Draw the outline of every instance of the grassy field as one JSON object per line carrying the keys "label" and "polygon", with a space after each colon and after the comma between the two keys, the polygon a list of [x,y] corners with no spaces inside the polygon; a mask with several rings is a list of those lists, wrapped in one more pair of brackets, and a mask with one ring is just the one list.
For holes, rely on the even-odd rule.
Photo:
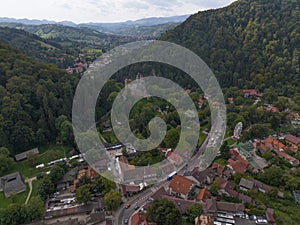
{"label": "grassy field", "polygon": [[6,208],[9,204],[13,203],[17,203],[21,204],[25,203],[27,195],[28,195],[29,191],[29,187],[30,186],[26,185],[26,191],[22,193],[18,194],[8,198],[5,197],[4,192],[0,192],[0,208]]}
{"label": "grassy field", "polygon": [[[37,160],[39,164],[43,163],[47,163],[53,160],[61,158],[67,157],[69,152],[71,149],[70,147],[59,145],[51,145],[47,146],[41,147],[39,149],[41,154],[37,155]],[[5,174],[0,174],[0,176],[19,171],[22,175],[25,180],[26,177],[30,178],[33,177],[37,175],[41,172],[47,170],[47,168],[40,170],[42,169],[36,169],[35,167],[31,166],[27,160],[19,162],[14,162],[9,171],[6,171]]]}
{"label": "grassy field", "polygon": [[[60,145],[49,145],[47,146],[39,147],[40,154],[37,157],[38,164],[45,163],[61,158],[68,157],[71,147]],[[15,172],[20,172],[24,179],[29,178],[36,176],[42,172],[47,172],[51,168],[37,169],[33,166],[31,166],[27,160],[19,162],[15,162],[11,167],[11,169],[4,174],[0,174],[0,176]],[[29,192],[29,186],[27,185],[26,192],[21,193],[12,197],[8,198],[5,197],[3,192],[0,193],[0,208],[6,207],[12,203],[25,203],[26,198]],[[32,184],[33,184],[33,188],[31,196],[32,197],[37,195],[38,180],[34,180]]]}
{"label": "grassy field", "polygon": [[228,143],[229,146],[231,146],[236,143],[236,141],[232,139],[228,139],[227,143]]}

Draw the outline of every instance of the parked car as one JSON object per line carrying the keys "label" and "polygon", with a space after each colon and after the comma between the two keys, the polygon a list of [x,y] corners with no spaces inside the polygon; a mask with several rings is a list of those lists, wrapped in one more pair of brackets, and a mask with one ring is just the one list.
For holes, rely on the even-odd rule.
{"label": "parked car", "polygon": [[125,207],[127,209],[132,205],[128,203]]}

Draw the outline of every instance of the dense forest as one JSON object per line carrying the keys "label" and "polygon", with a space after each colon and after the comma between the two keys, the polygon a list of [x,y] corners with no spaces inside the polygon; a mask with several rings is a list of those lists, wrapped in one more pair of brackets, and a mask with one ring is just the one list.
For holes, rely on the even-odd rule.
{"label": "dense forest", "polygon": [[223,87],[237,86],[241,88],[256,88],[261,91],[269,87],[273,87],[278,94],[290,97],[300,93],[300,21],[300,0],[276,0],[272,1],[266,0],[240,0],[227,7],[221,9],[204,11],[192,16],[176,28],[165,33],[161,39],[179,44],[190,49],[200,56],[210,67],[216,75]]}
{"label": "dense forest", "polygon": [[[41,63],[36,60],[25,55],[5,44],[0,43],[0,146],[4,146],[11,150],[11,154],[21,152],[37,145],[44,144],[55,139],[59,131],[55,126],[56,119],[61,115],[65,115],[70,119],[73,96],[79,77],[76,75],[69,75],[53,65]],[[64,124],[68,126],[71,124]]]}

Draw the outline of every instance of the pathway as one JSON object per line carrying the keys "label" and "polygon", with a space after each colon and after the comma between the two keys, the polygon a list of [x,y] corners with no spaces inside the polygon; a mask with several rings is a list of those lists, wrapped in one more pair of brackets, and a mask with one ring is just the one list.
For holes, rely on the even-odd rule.
{"label": "pathway", "polygon": [[34,177],[32,178],[26,178],[25,183],[28,183],[29,185],[29,187],[30,189],[25,202],[25,204],[26,206],[31,196],[32,190],[32,181],[36,180],[37,178],[38,177]]}

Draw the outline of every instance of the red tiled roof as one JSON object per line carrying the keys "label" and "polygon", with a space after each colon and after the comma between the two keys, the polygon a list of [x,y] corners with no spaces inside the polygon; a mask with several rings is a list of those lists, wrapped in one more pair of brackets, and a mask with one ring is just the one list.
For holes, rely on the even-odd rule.
{"label": "red tiled roof", "polygon": [[216,169],[216,170],[219,175],[223,175],[222,174],[224,170],[225,166],[223,166],[215,162],[214,162],[212,166],[212,169]]}
{"label": "red tiled roof", "polygon": [[299,160],[293,157],[288,154],[285,153],[278,150],[275,151],[277,155],[284,158],[290,162],[291,163],[295,165],[299,165]]}
{"label": "red tiled roof", "polygon": [[272,137],[268,137],[265,141],[265,143],[268,143],[272,145],[274,147],[272,148],[279,149],[287,149],[288,147],[286,146],[278,140]]}
{"label": "red tiled roof", "polygon": [[298,147],[300,147],[300,138],[297,137],[293,135],[289,134],[287,135],[286,136],[286,141],[288,141],[294,144]]}
{"label": "red tiled roof", "polygon": [[175,193],[187,195],[190,190],[191,186],[196,184],[197,183],[193,181],[184,177],[179,175],[175,175],[172,179],[169,186]]}
{"label": "red tiled roof", "polygon": [[201,201],[206,202],[206,201],[209,197],[210,195],[210,191],[209,193],[208,189],[205,188],[200,190],[198,195],[197,197],[197,201]]}
{"label": "red tiled roof", "polygon": [[232,167],[233,171],[237,172],[241,172],[242,173],[247,171],[247,165],[246,165],[240,161],[239,160],[235,161],[231,160],[233,161],[230,161],[229,165]]}

